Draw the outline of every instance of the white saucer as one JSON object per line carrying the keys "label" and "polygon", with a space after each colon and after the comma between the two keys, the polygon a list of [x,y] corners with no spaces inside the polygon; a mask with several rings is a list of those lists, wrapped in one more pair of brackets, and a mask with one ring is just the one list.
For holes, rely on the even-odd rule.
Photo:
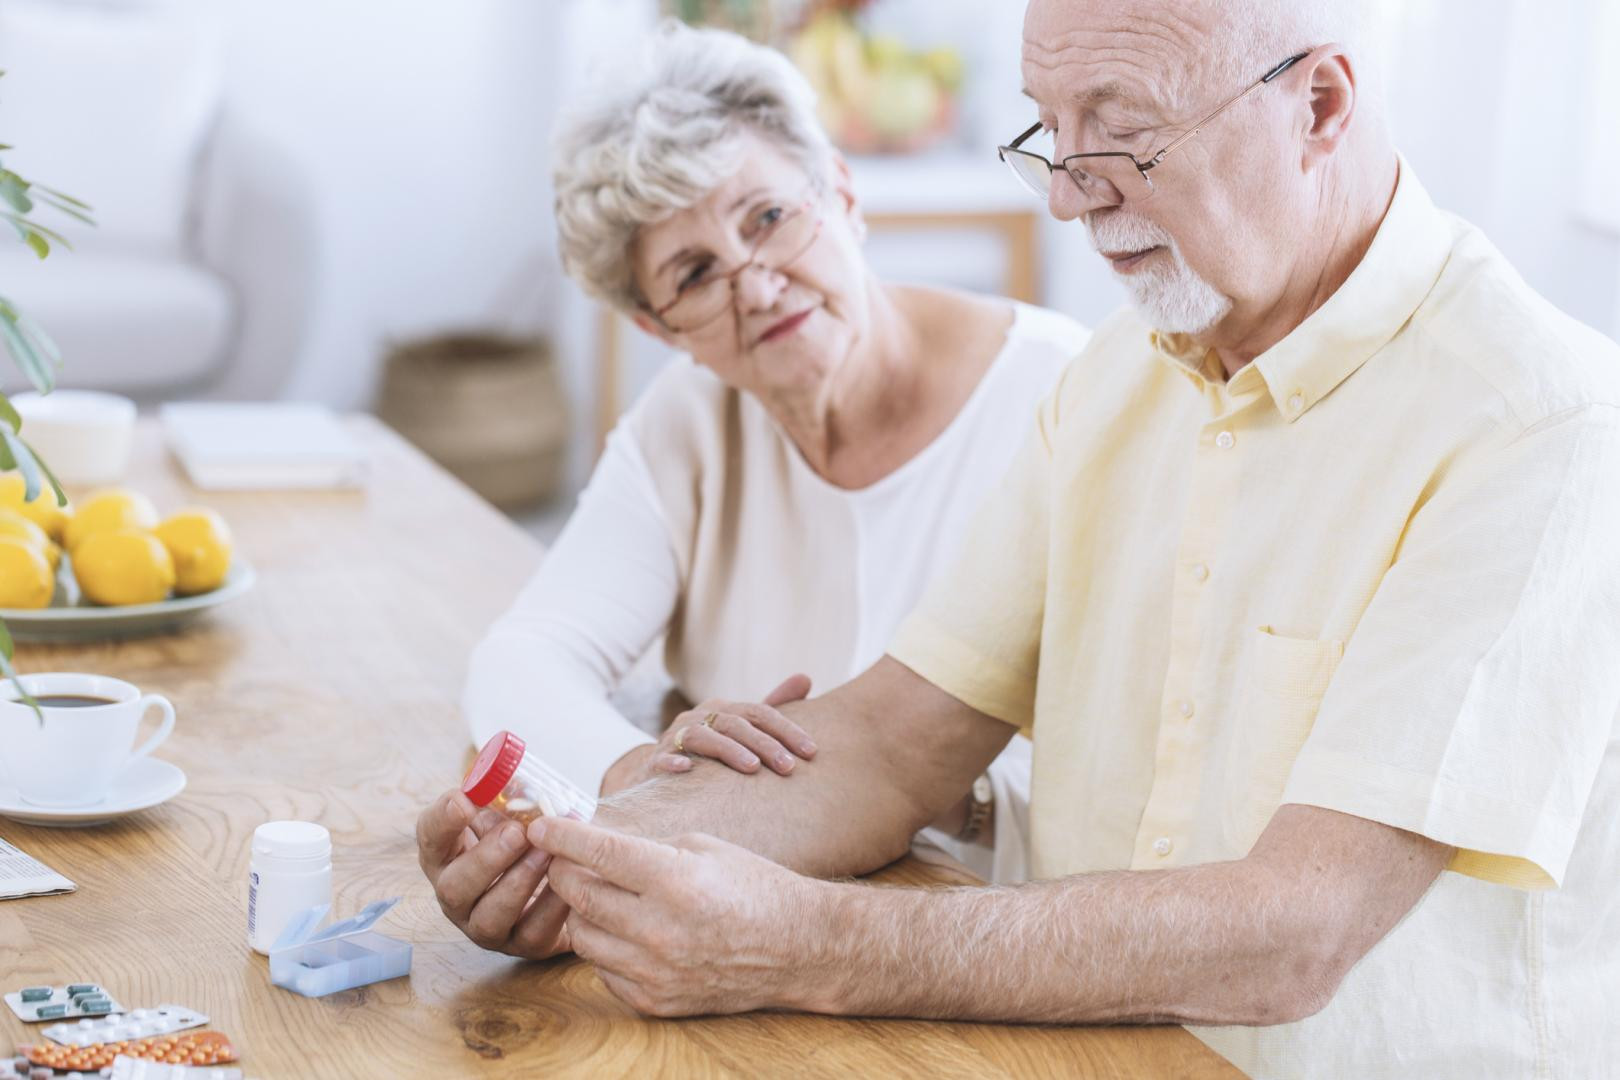
{"label": "white saucer", "polygon": [[76,827],[98,824],[161,804],[181,792],[187,783],[186,776],[180,768],[165,761],[149,757],[133,762],[114,783],[103,800],[92,805],[58,808],[38,806],[24,801],[14,787],[0,783],[0,815],[18,822],[47,827]]}

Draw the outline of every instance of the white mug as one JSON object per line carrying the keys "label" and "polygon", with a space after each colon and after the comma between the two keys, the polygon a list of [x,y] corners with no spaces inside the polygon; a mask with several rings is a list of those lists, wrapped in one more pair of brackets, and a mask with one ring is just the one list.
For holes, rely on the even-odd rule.
{"label": "white mug", "polygon": [[[23,688],[40,703],[44,719],[20,699],[16,685],[9,679],[0,679],[0,776],[7,777],[25,802],[44,807],[65,808],[88,806],[101,802],[121,773],[136,760],[150,754],[173,730],[176,715],[170,702],[157,694],[145,694],[128,682],[94,674],[52,673],[20,676]],[[135,748],[135,736],[143,718],[154,707],[163,713],[158,731]],[[55,697],[102,698],[103,704],[51,705],[45,699]]]}

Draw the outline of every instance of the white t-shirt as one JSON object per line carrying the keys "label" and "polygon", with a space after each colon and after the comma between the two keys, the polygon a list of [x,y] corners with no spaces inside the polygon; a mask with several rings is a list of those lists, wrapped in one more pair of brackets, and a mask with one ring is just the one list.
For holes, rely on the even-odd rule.
{"label": "white t-shirt", "polygon": [[[931,578],[951,563],[972,515],[1009,465],[1042,400],[1090,336],[1086,328],[1055,312],[1019,304],[1001,349],[956,417],[929,445],[891,474],[859,491],[834,487],[813,471],[761,403],[684,357],[670,362],[615,429],[578,506],[538,571],[472,654],[462,705],[478,742],[505,728],[519,733],[557,770],[594,793],[611,764],[652,737],[616,711],[608,698],[614,687],[662,635],[667,670],[686,699],[759,700],[791,673],[806,672],[820,694],[845,682],[875,663]],[[1025,876],[1030,744],[1019,735],[990,769],[997,802],[994,854],[948,843],[942,846],[994,881]]]}

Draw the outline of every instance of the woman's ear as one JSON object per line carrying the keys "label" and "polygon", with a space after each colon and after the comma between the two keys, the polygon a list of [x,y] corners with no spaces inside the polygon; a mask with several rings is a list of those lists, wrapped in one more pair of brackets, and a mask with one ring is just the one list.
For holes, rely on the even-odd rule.
{"label": "woman's ear", "polygon": [[832,153],[831,168],[832,188],[842,202],[856,236],[864,239],[867,229],[862,208],[858,196],[855,191],[852,174],[846,159],[840,152],[835,149]]}
{"label": "woman's ear", "polygon": [[668,345],[676,348],[677,344],[676,335],[660,321],[643,311],[638,310],[631,315],[632,322],[642,331]]}

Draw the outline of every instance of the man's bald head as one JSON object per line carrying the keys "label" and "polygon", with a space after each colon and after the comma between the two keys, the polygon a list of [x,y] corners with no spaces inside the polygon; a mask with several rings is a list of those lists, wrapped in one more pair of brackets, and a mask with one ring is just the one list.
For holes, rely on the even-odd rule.
{"label": "man's bald head", "polygon": [[[1081,218],[1142,311],[1161,329],[1205,335],[1213,342],[1245,339],[1256,323],[1274,318],[1295,281],[1326,280],[1315,238],[1343,233],[1347,217],[1364,217],[1379,187],[1386,206],[1394,161],[1374,95],[1365,92],[1372,75],[1371,7],[1382,0],[1030,0],[1024,27],[1022,77],[1049,136],[1031,145],[1055,162],[1096,154],[1130,155],[1149,166],[1147,190],[1128,195],[1115,186],[1053,178],[1050,208],[1059,219]],[[1285,60],[1305,54],[1297,63],[1214,117],[1212,113]],[[1180,136],[1189,136],[1170,157],[1154,158]]]}

